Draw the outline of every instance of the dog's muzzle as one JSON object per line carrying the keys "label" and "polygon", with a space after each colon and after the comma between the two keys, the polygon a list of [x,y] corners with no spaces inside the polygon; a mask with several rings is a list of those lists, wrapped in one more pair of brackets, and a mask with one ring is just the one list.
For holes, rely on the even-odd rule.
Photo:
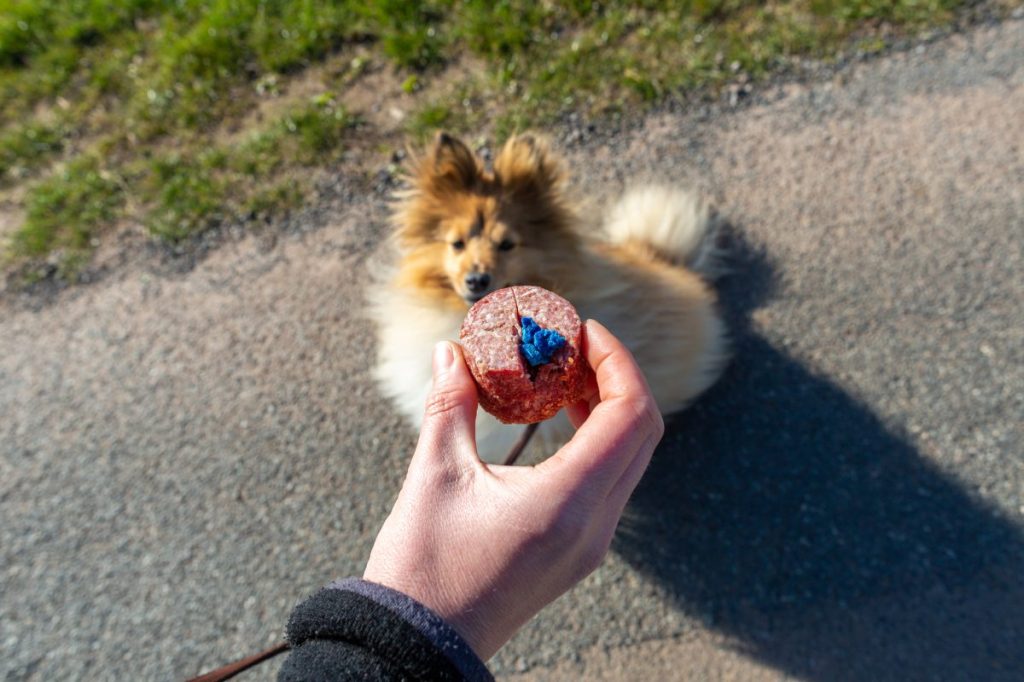
{"label": "dog's muzzle", "polygon": [[491,282],[491,276],[487,273],[478,273],[474,272],[466,275],[465,280],[466,287],[470,295],[480,297],[487,293],[489,287]]}

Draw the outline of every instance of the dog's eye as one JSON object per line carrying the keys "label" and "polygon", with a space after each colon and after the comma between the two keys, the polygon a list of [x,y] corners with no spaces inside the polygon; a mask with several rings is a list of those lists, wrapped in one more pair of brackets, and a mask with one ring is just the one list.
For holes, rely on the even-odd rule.
{"label": "dog's eye", "polygon": [[502,251],[507,251],[511,250],[515,248],[516,244],[510,240],[507,239],[500,242],[498,249]]}
{"label": "dog's eye", "polygon": [[451,243],[452,248],[456,251],[462,251],[465,246],[464,240],[457,240]]}

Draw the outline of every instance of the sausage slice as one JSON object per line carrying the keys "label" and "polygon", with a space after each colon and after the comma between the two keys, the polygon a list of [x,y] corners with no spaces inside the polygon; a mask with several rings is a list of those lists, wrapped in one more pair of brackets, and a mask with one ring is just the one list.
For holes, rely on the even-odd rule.
{"label": "sausage slice", "polygon": [[543,288],[531,286],[515,286],[493,292],[476,303],[467,314],[460,331],[460,339],[468,365],[477,383],[481,407],[504,423],[528,424],[545,420],[555,415],[563,407],[583,399],[591,369],[582,354],[582,327],[580,319],[572,305],[561,297]]}

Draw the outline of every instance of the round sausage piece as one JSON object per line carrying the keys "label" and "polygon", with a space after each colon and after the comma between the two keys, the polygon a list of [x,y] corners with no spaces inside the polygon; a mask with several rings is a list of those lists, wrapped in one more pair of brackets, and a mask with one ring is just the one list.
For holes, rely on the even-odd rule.
{"label": "round sausage piece", "polygon": [[580,319],[572,305],[561,297],[543,288],[531,286],[516,286],[497,290],[477,302],[466,315],[460,331],[460,339],[468,365],[478,386],[478,394],[481,407],[504,423],[530,424],[553,417],[562,408],[582,399],[592,370],[582,354],[582,327]]}

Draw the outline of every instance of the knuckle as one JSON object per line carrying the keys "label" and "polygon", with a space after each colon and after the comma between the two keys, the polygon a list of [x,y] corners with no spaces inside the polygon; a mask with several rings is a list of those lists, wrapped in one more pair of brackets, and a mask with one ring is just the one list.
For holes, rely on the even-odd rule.
{"label": "knuckle", "polygon": [[459,391],[452,387],[442,387],[433,390],[428,396],[425,406],[425,417],[429,418],[448,415],[457,409],[460,404],[460,398]]}
{"label": "knuckle", "polygon": [[563,553],[568,549],[577,546],[586,535],[588,526],[585,515],[557,505],[532,516],[519,525],[527,545],[541,553]]}
{"label": "knuckle", "polygon": [[578,566],[583,574],[581,577],[588,575],[598,568],[603,561],[607,553],[608,548],[607,544],[592,542],[583,549]]}
{"label": "knuckle", "polygon": [[584,540],[589,535],[593,525],[599,514],[598,504],[594,496],[581,489],[562,497],[553,503],[548,525],[550,534],[554,542],[564,545],[576,545]]}
{"label": "knuckle", "polygon": [[637,423],[637,427],[655,435],[660,438],[664,433],[664,422],[660,412],[652,396],[648,395],[633,400],[631,406],[634,412]]}
{"label": "knuckle", "polygon": [[549,528],[549,534],[553,542],[560,544],[574,544],[585,535],[588,525],[586,518],[583,514],[570,512],[561,512],[555,516]]}
{"label": "knuckle", "polygon": [[545,513],[531,515],[532,519],[518,526],[523,533],[524,544],[521,548],[524,552],[546,556],[555,562],[565,562],[575,579],[580,580],[588,575],[601,565],[610,545],[611,535],[604,531],[592,507],[577,500],[568,499],[561,503],[557,503],[547,508]]}
{"label": "knuckle", "polygon": [[664,420],[659,409],[654,404],[652,411],[652,418],[654,423],[654,427],[653,431],[659,441],[664,436],[665,428]]}

